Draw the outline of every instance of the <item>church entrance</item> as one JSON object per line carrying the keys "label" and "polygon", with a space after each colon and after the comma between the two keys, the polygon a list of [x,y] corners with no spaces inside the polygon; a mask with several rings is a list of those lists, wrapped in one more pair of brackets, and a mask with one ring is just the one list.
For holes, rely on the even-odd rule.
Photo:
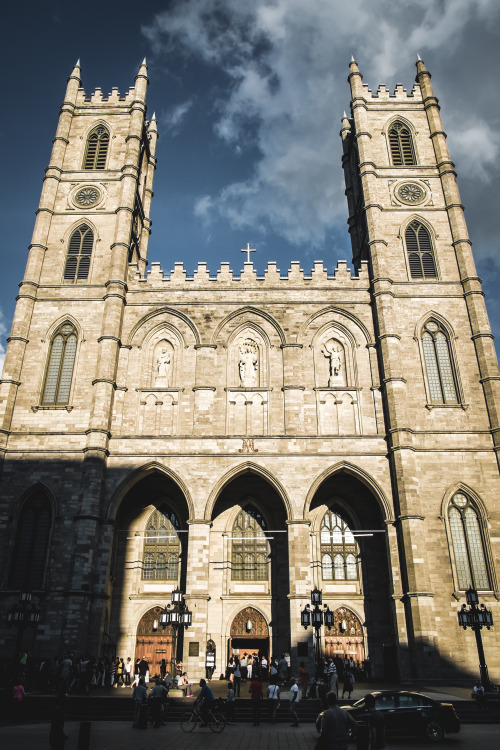
{"label": "church entrance", "polygon": [[269,662],[269,629],[266,620],[260,612],[251,607],[247,607],[238,613],[232,622],[229,641],[228,658],[234,655],[241,658],[245,654],[248,656],[265,656]]}
{"label": "church entrance", "polygon": [[334,611],[334,627],[325,629],[325,658],[352,658],[357,666],[361,667],[365,658],[364,639],[362,626],[358,618],[352,611],[345,607],[341,607]]}
{"label": "church entrance", "polygon": [[149,675],[150,679],[160,674],[160,665],[164,658],[169,672],[171,669],[171,662],[173,655],[173,634],[170,626],[164,629],[160,626],[160,616],[163,611],[162,607],[154,607],[144,614],[138,624],[136,641],[135,660],[145,657],[149,664]]}

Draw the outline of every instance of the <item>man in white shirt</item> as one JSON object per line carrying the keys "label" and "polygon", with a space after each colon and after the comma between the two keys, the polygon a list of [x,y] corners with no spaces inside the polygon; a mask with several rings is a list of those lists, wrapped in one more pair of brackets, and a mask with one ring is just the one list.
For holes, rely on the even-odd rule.
{"label": "man in white shirt", "polygon": [[296,683],[295,677],[291,679],[290,696],[290,714],[294,720],[291,726],[297,727],[299,724],[299,719],[297,711],[299,699],[299,693],[298,686]]}

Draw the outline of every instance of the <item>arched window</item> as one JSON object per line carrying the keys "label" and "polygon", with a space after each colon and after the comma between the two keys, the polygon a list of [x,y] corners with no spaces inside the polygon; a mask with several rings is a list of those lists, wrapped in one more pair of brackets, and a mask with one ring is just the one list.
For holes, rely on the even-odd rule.
{"label": "arched window", "polygon": [[349,527],[342,517],[332,510],[328,510],[323,517],[320,529],[320,541],[322,565],[322,574],[323,580],[358,580],[358,573],[356,559],[357,550],[354,537]]}
{"label": "arched window", "polygon": [[415,220],[410,223],[405,233],[405,239],[411,278],[421,279],[424,278],[437,278],[437,273],[433,249],[429,232],[423,224]]}
{"label": "arched window", "polygon": [[77,344],[77,333],[75,327],[67,321],[57,329],[52,339],[44,384],[42,401],[43,405],[66,405],[69,401]]}
{"label": "arched window", "polygon": [[93,231],[88,225],[84,224],[76,228],[72,234],[69,242],[68,251],[64,273],[64,280],[75,282],[88,279],[89,271],[94,239]]}
{"label": "arched window", "polygon": [[43,585],[47,557],[52,513],[49,500],[42,492],[37,492],[28,499],[22,507],[18,521],[16,537],[9,578],[9,588],[20,589],[27,591],[41,589]]}
{"label": "arched window", "polygon": [[436,320],[430,320],[425,324],[422,336],[423,350],[429,387],[430,401],[434,403],[446,404],[453,403],[458,403],[457,388],[453,367],[448,334]]}
{"label": "arched window", "polygon": [[232,579],[241,581],[262,580],[268,580],[268,542],[265,534],[266,524],[262,516],[257,509],[252,506],[248,506],[240,511],[234,523],[232,531]]}
{"label": "arched window", "polygon": [[143,580],[178,580],[179,559],[181,548],[178,531],[180,525],[177,516],[165,507],[155,510],[148,519],[144,542],[144,549]]}
{"label": "arched window", "polygon": [[489,578],[484,547],[484,541],[477,511],[468,496],[460,492],[454,495],[450,504],[448,514],[459,589],[464,590],[472,587],[478,590],[491,590],[491,583]]}
{"label": "arched window", "polygon": [[86,170],[104,170],[105,168],[109,142],[109,131],[103,125],[99,125],[92,130],[88,137],[87,142],[84,160],[84,164],[83,168]]}
{"label": "arched window", "polygon": [[391,126],[389,130],[389,142],[393,166],[399,166],[416,165],[416,160],[412,136],[409,127],[402,122],[396,121]]}

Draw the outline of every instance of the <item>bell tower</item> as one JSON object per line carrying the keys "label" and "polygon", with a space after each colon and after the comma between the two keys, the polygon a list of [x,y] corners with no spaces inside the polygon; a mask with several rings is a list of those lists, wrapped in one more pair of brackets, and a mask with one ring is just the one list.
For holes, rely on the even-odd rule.
{"label": "bell tower", "polygon": [[[436,583],[428,566],[429,518],[439,516],[443,497],[436,472],[479,489],[480,480],[469,451],[478,450],[478,460],[489,467],[496,487],[498,478],[500,379],[480,281],[476,272],[454,169],[447,147],[438,104],[425,63],[418,57],[416,82],[410,94],[399,83],[392,93],[382,84],[375,93],[368,88],[353,57],[350,64],[351,116],[342,117],[343,160],[354,266],[359,268],[361,261],[369,261],[371,297],[397,527],[401,575],[394,583],[394,616],[397,627],[401,674],[426,675],[432,671],[430,658],[436,638],[447,641],[437,612],[450,606],[448,595]],[[490,435],[486,447],[483,433]]]}

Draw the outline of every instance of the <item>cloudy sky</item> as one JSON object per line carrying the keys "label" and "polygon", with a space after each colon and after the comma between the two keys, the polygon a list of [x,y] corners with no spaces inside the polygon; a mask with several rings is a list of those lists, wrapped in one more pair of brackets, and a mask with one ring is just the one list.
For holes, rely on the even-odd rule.
{"label": "cloudy sky", "polygon": [[243,267],[241,250],[248,242],[258,250],[252,259],[260,273],[271,259],[285,272],[292,260],[299,260],[307,272],[318,257],[332,270],[338,259],[351,258],[341,164],[340,117],[349,104],[348,61],[353,54],[371,88],[383,82],[391,89],[399,82],[412,89],[417,51],[430,69],[459,178],[459,185],[494,331],[500,334],[500,243],[497,225],[499,211],[500,101],[498,95],[500,11],[499,0],[252,0],[150,0],[143,11],[137,2],[102,0],[98,6],[32,0],[28,4],[12,3],[3,10],[3,116],[0,122],[0,147],[2,151],[2,252],[4,263],[0,281],[0,363],[13,314],[17,285],[23,276],[44,170],[48,162],[66,81],[76,59],[81,57],[83,85],[88,94],[100,85],[106,94],[115,85],[123,92],[131,85],[142,57],[148,58],[150,85],[148,96],[149,115],[156,110],[160,133],[149,260],[159,261],[167,273],[176,261],[183,261],[189,273],[202,260],[215,273],[221,261],[229,261],[236,273]]}

